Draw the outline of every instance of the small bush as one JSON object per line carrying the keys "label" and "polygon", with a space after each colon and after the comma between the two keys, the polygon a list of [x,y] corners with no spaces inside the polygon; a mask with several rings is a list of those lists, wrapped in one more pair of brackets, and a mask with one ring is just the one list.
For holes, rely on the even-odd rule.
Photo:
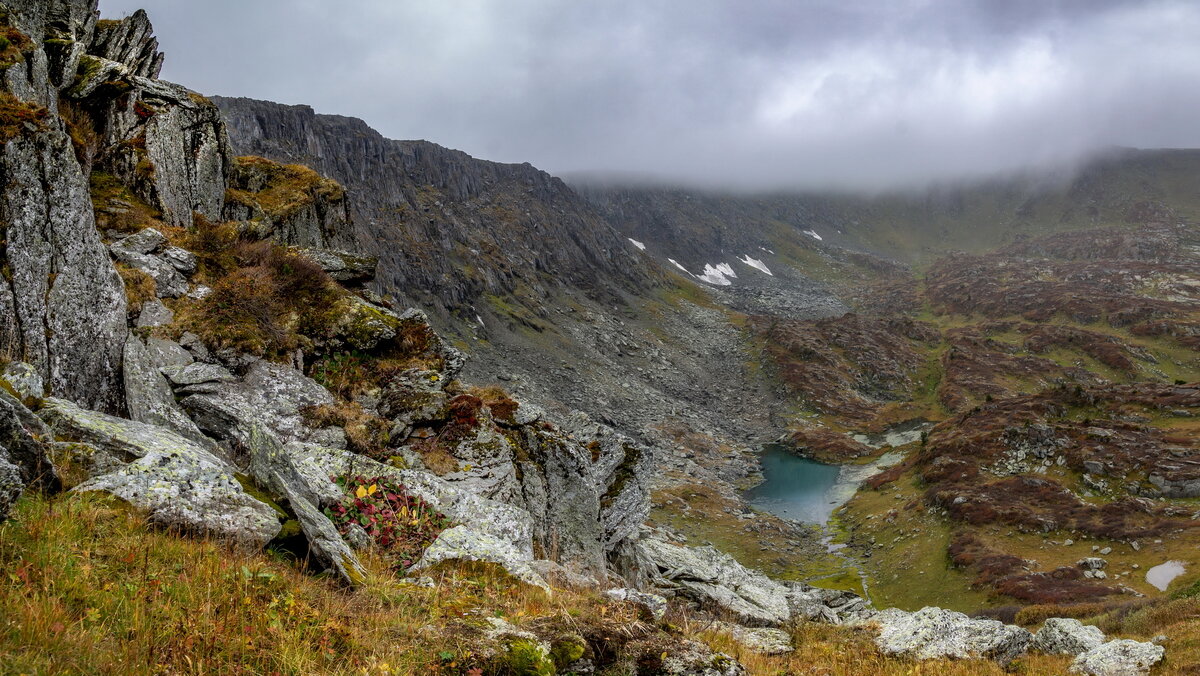
{"label": "small bush", "polygon": [[443,530],[451,526],[450,520],[421,498],[408,493],[405,487],[386,477],[369,477],[359,476],[333,478],[348,495],[346,500],[325,510],[328,517],[345,533],[353,523],[363,528],[379,547],[393,556],[398,567],[407,568],[417,561],[425,550]]}
{"label": "small bush", "polygon": [[510,423],[515,422],[515,413],[520,405],[502,388],[494,385],[485,387],[472,387],[467,390],[468,394],[481,400],[483,405],[487,406],[496,420]]}
{"label": "small bush", "polygon": [[127,301],[127,311],[131,316],[141,311],[144,304],[157,298],[157,288],[155,280],[147,274],[124,263],[116,262],[116,268],[124,284]]}
{"label": "small bush", "polygon": [[72,142],[77,160],[85,168],[85,172],[89,172],[95,158],[102,144],[102,138],[96,129],[94,120],[88,112],[80,105],[67,99],[60,99],[58,109]]}
{"label": "small bush", "polygon": [[212,293],[203,299],[185,304],[180,314],[180,323],[216,348],[231,348],[260,356],[278,356],[308,347],[331,336],[336,323],[341,294],[338,287],[319,266],[306,258],[270,242],[243,242],[231,224],[213,224],[197,217],[195,228],[188,238],[188,248],[200,258],[200,274],[211,284]]}

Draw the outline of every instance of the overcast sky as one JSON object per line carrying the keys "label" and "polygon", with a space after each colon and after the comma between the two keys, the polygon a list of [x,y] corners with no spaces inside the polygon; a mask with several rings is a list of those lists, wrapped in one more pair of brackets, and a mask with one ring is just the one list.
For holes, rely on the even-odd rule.
{"label": "overcast sky", "polygon": [[1062,162],[1099,146],[1200,147],[1200,2],[1073,0],[482,0],[100,0],[103,15],[118,18],[140,7],[148,9],[167,59],[163,77],[208,94],[236,95],[310,105],[322,112],[359,116],[390,138],[429,140],[496,161],[532,163],[553,173],[619,171],[742,187],[821,186],[877,187],[979,175],[1047,162]]}

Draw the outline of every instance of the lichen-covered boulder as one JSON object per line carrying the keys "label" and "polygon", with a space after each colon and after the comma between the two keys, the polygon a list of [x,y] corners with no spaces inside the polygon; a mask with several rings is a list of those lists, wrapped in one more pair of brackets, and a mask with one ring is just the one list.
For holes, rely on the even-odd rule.
{"label": "lichen-covered boulder", "polygon": [[130,334],[125,347],[123,369],[127,406],[130,418],[136,421],[168,428],[212,450],[216,445],[202,433],[176,402],[172,389],[159,370],[145,344],[136,335]]}
{"label": "lichen-covered boulder", "polygon": [[1031,650],[1049,654],[1061,654],[1078,655],[1098,647],[1104,643],[1106,635],[1097,627],[1082,624],[1078,619],[1060,618],[1051,618],[1046,620],[1041,629],[1036,633],[1030,646]]}
{"label": "lichen-covered boulder", "polygon": [[788,621],[791,615],[787,600],[788,588],[759,572],[746,568],[728,555],[709,546],[696,548],[674,545],[655,538],[644,538],[638,544],[645,557],[655,565],[661,578],[660,584],[677,588],[680,593],[699,602],[712,604],[735,614],[743,624],[758,626],[778,626]]}
{"label": "lichen-covered boulder", "polygon": [[550,588],[541,577],[532,567],[529,560],[523,559],[510,543],[483,532],[461,524],[444,530],[432,544],[427,548],[420,559],[409,570],[418,571],[431,567],[444,561],[476,561],[494,563],[502,567],[512,576],[528,584],[539,587],[549,592]]}
{"label": "lichen-covered boulder", "polygon": [[0,379],[7,383],[21,399],[40,399],[46,395],[44,382],[41,376],[34,367],[26,363],[20,362],[13,362],[6,365],[0,375]]}
{"label": "lichen-covered boulder", "polygon": [[804,583],[786,582],[789,589],[787,600],[794,621],[807,621],[832,624],[856,623],[874,616],[874,611],[866,600],[851,591],[817,588]]}
{"label": "lichen-covered boulder", "polygon": [[361,584],[366,578],[366,571],[329,518],[319,510],[320,498],[309,486],[307,480],[296,468],[290,454],[274,435],[260,426],[251,428],[249,439],[250,473],[259,486],[285,501],[297,518],[309,545],[309,549],[316,559],[346,583],[352,585]]}
{"label": "lichen-covered boulder", "polygon": [[[248,442],[251,429],[257,425],[269,430],[283,442],[300,441],[339,447],[345,447],[345,438],[337,428],[315,429],[305,422],[303,411],[309,407],[333,404],[335,399],[324,387],[293,368],[260,360],[253,362],[240,381],[230,382],[224,377],[206,381],[204,393],[189,394],[179,402],[202,430],[220,439],[231,439],[243,444]],[[188,369],[197,374],[204,367],[199,364],[167,372],[168,379],[180,378],[179,385],[195,379],[185,377]],[[194,387],[180,393],[196,392]]]}
{"label": "lichen-covered boulder", "polygon": [[310,247],[300,249],[301,253],[321,266],[334,280],[347,284],[366,282],[374,278],[379,258],[330,249]]}
{"label": "lichen-covered boulder", "polygon": [[1086,674],[1090,676],[1143,676],[1150,673],[1151,668],[1163,659],[1165,652],[1163,647],[1152,643],[1140,642],[1127,639],[1121,639],[1108,642],[1082,653],[1073,661],[1070,669],[1074,673]]}
{"label": "lichen-covered boulder", "polygon": [[122,419],[83,409],[65,400],[49,399],[40,413],[59,437],[85,442],[126,461],[124,465],[108,473],[91,478],[73,489],[78,492],[95,491],[106,492],[146,512],[150,521],[167,527],[232,541],[260,549],[280,532],[279,518],[271,507],[247,494],[230,466],[196,443],[165,428]]}
{"label": "lichen-covered boulder", "polygon": [[330,477],[357,474],[369,476],[384,476],[404,486],[406,490],[428,502],[458,525],[444,531],[413,569],[420,570],[443,560],[456,559],[491,562],[500,565],[515,577],[539,587],[547,587],[544,581],[531,565],[533,560],[531,519],[528,513],[513,506],[484,498],[457,487],[428,472],[398,469],[345,450],[325,448],[309,444],[292,443],[287,446],[295,467],[321,503],[335,502],[343,496]]}
{"label": "lichen-covered boulder", "polygon": [[655,621],[660,621],[664,618],[667,608],[667,600],[663,597],[658,595],[627,588],[618,588],[605,591],[605,596],[618,601],[633,603],[646,610]]}
{"label": "lichen-covered boulder", "polygon": [[1033,636],[1025,629],[993,620],[971,618],[964,614],[939,608],[929,607],[915,612],[888,609],[877,614],[872,620],[880,627],[876,643],[883,655],[906,656],[918,659],[935,659],[946,658],[961,659],[984,658],[1007,664],[1026,652]]}
{"label": "lichen-covered boulder", "polygon": [[708,645],[688,639],[674,639],[668,642],[655,638],[632,642],[625,647],[618,662],[618,673],[650,673],[666,676],[743,676],[747,673],[745,668],[735,659],[724,653],[714,652]]}
{"label": "lichen-covered boulder", "polygon": [[786,630],[769,628],[750,628],[732,624],[725,624],[732,638],[748,649],[763,655],[780,655],[794,652],[790,635]]}
{"label": "lichen-covered boulder", "polygon": [[50,441],[50,430],[18,400],[0,387],[0,447],[4,448],[5,459],[19,470],[21,481],[27,485],[31,484],[47,490],[56,490],[61,486],[57,470],[48,455],[44,443]]}

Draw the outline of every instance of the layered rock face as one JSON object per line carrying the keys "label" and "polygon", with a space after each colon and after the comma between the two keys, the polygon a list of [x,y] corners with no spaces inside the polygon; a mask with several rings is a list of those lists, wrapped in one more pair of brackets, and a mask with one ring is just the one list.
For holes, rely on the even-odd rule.
{"label": "layered rock face", "polygon": [[32,39],[31,48],[4,71],[6,116],[0,158],[0,267],[0,352],[34,364],[52,393],[115,412],[123,406],[120,367],[125,335],[125,297],[120,279],[97,233],[86,178],[81,172],[65,124],[55,115],[59,94],[72,83],[74,72],[95,26],[94,2],[61,3],[17,2],[6,19]]}
{"label": "layered rock face", "polygon": [[552,290],[568,284],[603,298],[620,288],[635,288],[651,283],[656,273],[577,195],[561,181],[531,166],[486,162],[426,141],[389,141],[358,119],[316,114],[308,106],[289,106],[247,99],[215,98],[229,122],[230,134],[239,152],[307,166],[347,186],[355,227],[352,247],[380,258],[379,288],[471,318],[470,308],[482,294],[507,294],[522,286],[529,299],[544,298]]}

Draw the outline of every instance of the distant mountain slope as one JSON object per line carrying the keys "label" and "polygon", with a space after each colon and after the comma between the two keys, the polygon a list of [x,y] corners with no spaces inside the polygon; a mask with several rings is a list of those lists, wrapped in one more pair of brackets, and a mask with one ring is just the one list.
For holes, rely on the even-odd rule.
{"label": "distant mountain slope", "polygon": [[927,261],[948,250],[983,251],[1024,238],[1065,230],[1165,220],[1171,218],[1200,219],[1200,150],[1124,150],[1103,154],[1073,173],[1021,175],[970,185],[933,187],[921,193],[887,194],[870,197],[830,193],[725,194],[676,188],[646,187],[580,176],[571,184],[592,202],[619,231],[642,242],[670,244],[675,259],[686,265],[696,265],[720,252],[774,250],[803,265],[822,243],[863,249],[906,262]]}
{"label": "distant mountain slope", "polygon": [[640,256],[596,211],[561,181],[527,164],[495,164],[425,141],[389,141],[359,119],[317,114],[309,106],[290,106],[248,99],[215,97],[227,120],[231,139],[240,154],[260,155],[277,161],[305,164],[347,186],[358,248],[380,258],[380,286],[438,310],[471,319],[481,295],[511,295],[535,308],[558,287],[573,286],[594,297],[616,299],[621,291],[635,291],[653,285],[660,274],[650,260]]}

